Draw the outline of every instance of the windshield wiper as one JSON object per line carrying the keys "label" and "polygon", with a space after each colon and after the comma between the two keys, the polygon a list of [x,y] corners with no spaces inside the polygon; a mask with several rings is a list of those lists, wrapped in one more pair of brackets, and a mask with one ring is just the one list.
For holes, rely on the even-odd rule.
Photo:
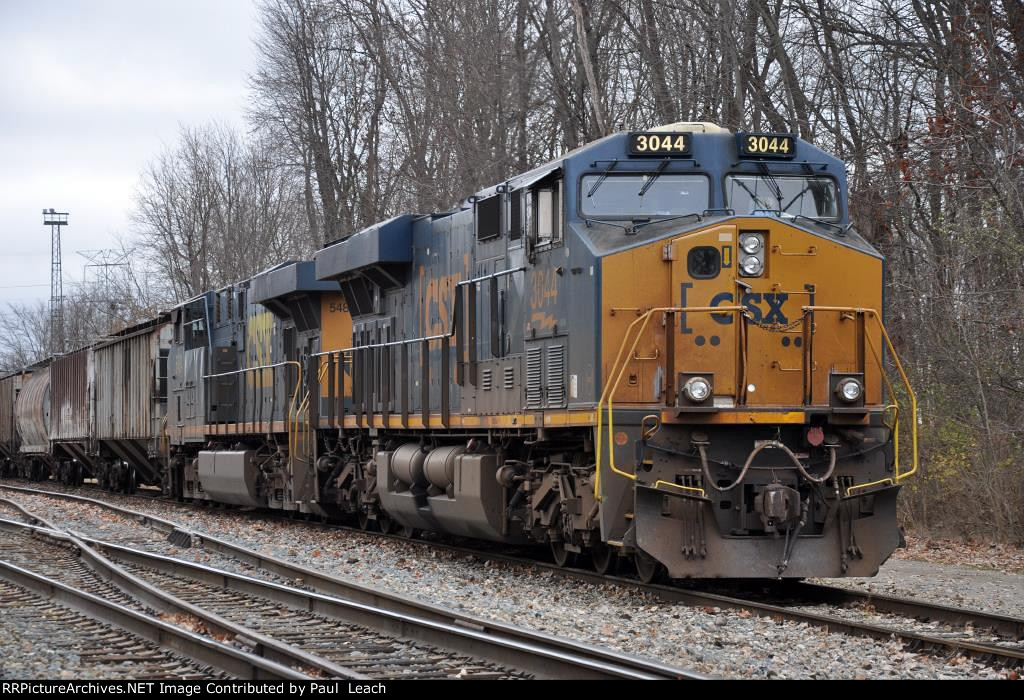
{"label": "windshield wiper", "polygon": [[592,227],[593,223],[603,224],[620,228],[629,233],[633,230],[634,227],[621,224],[613,221],[591,218],[584,218],[583,221],[588,228]]}
{"label": "windshield wiper", "polygon": [[777,204],[781,211],[783,197],[783,193],[781,187],[776,179],[764,163],[761,163],[763,176],[768,183],[770,188],[772,189],[777,200]]}
{"label": "windshield wiper", "polygon": [[764,200],[747,186],[741,178],[737,178],[732,181],[738,184],[748,193],[755,204],[764,205],[764,209],[774,211],[774,210],[770,209],[770,202]]}
{"label": "windshield wiper", "polygon": [[590,189],[587,194],[587,198],[593,196],[608,176],[611,171],[616,167],[618,160],[612,160],[599,177],[598,179]]}
{"label": "windshield wiper", "polygon": [[642,197],[660,176],[666,168],[669,163],[669,158],[664,158],[655,172],[639,191],[638,196]]}
{"label": "windshield wiper", "polygon": [[812,221],[826,227],[832,228],[838,230],[838,235],[845,236],[846,234],[853,226],[852,222],[845,226],[829,221],[823,219],[801,214],[798,214],[793,217],[793,220],[804,219]]}
{"label": "windshield wiper", "polygon": [[648,220],[635,225],[631,228],[634,232],[646,226],[656,223],[661,223],[686,218],[691,217],[695,217],[698,222],[703,221],[703,217],[702,214],[695,212],[685,214],[669,216],[661,218]]}

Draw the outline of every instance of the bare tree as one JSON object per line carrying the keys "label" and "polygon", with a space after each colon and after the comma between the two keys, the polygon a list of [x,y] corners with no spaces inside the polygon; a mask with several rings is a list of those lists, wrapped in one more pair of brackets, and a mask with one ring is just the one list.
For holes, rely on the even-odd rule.
{"label": "bare tree", "polygon": [[716,122],[735,130],[792,131],[846,160],[850,187],[849,211],[858,227],[886,256],[887,322],[921,395],[924,473],[910,488],[903,516],[922,529],[951,529],[1013,539],[1024,529],[1024,321],[1024,99],[1024,11],[1019,0],[962,0],[928,3],[881,0],[867,5],[845,0],[266,0],[260,6],[259,66],[252,78],[252,136],[246,140],[218,129],[185,129],[178,145],[154,160],[140,184],[137,212],[140,245],[175,299],[250,274],[263,263],[298,254],[396,213],[444,210],[469,194],[617,129],[637,129],[679,120]]}
{"label": "bare tree", "polygon": [[178,145],[157,157],[145,171],[139,185],[133,217],[138,232],[138,249],[143,251],[160,284],[169,290],[172,299],[180,300],[236,280],[247,278],[275,261],[310,254],[315,245],[306,234],[302,187],[279,162],[267,139],[254,139],[245,144],[235,132],[221,127],[183,128]]}

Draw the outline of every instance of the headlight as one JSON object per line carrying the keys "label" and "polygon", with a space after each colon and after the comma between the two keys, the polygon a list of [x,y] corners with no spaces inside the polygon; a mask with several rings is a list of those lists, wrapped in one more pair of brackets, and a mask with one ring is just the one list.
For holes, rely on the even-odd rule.
{"label": "headlight", "polygon": [[685,382],[683,389],[684,395],[691,401],[695,403],[701,403],[709,398],[711,391],[711,385],[709,381],[702,377],[693,377]]}
{"label": "headlight", "polygon": [[740,262],[741,270],[745,276],[755,276],[761,274],[763,267],[763,262],[756,257],[752,256],[745,256]]}
{"label": "headlight", "polygon": [[863,389],[861,382],[853,378],[847,378],[842,380],[837,384],[836,391],[837,396],[845,402],[852,403],[857,401],[862,397]]}
{"label": "headlight", "polygon": [[752,255],[760,251],[763,245],[761,237],[755,234],[741,236],[740,242],[740,246],[745,253]]}

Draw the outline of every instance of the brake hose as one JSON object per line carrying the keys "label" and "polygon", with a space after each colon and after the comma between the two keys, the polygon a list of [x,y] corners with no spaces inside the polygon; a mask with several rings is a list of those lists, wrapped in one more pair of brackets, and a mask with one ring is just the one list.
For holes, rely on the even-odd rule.
{"label": "brake hose", "polygon": [[740,473],[734,482],[726,486],[718,486],[711,476],[706,453],[705,445],[699,443],[697,446],[701,459],[702,470],[705,478],[705,483],[715,490],[723,493],[731,490],[742,483],[755,457],[763,450],[770,447],[782,450],[791,460],[803,477],[812,483],[821,484],[827,481],[831,476],[837,463],[837,454],[835,446],[827,445],[829,452],[829,466],[825,474],[821,477],[814,477],[807,471],[793,452],[781,442],[775,441],[767,441],[754,448],[748,456]]}

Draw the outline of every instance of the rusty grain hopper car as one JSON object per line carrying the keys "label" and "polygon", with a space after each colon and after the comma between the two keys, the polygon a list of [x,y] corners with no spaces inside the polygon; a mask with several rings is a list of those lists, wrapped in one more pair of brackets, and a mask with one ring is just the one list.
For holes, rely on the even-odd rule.
{"label": "rusty grain hopper car", "polygon": [[93,353],[89,346],[53,358],[50,367],[50,391],[51,399],[50,430],[51,454],[58,478],[64,483],[73,484],[81,483],[85,476],[95,470],[91,446]]}
{"label": "rusty grain hopper car", "polygon": [[161,485],[165,475],[166,435],[167,360],[171,339],[171,327],[165,315],[126,329],[93,345],[91,378],[93,419],[91,459],[92,472],[100,483],[114,490],[131,491],[138,484]]}
{"label": "rusty grain hopper car", "polygon": [[[66,484],[80,484],[86,478],[94,478],[102,487],[131,493],[138,484],[162,485],[167,476],[166,369],[172,329],[165,314],[81,348],[49,359],[44,363],[0,379],[0,410],[2,449],[5,459],[5,472],[36,479],[52,476]],[[5,427],[13,417],[13,428]]]}
{"label": "rusty grain hopper car", "polygon": [[[450,212],[401,215],[343,236],[307,261],[291,262],[178,305],[147,350],[123,355],[132,375],[167,383],[116,407],[96,408],[91,456],[116,455],[178,497],[339,518],[411,537],[426,530],[519,545],[545,546],[560,565],[582,558],[604,573],[628,561],[642,578],[756,578],[873,575],[899,544],[896,495],[917,464],[915,399],[884,326],[883,259],[850,223],[844,164],[793,134],[735,133],[702,122],[614,134],[476,193]],[[99,425],[132,420],[149,433],[129,446],[99,436]],[[99,362],[106,342],[93,348],[93,392],[116,385],[114,364]],[[134,365],[158,362],[166,349],[166,371]],[[134,415],[149,396],[150,415]]]}
{"label": "rusty grain hopper car", "polygon": [[31,372],[24,370],[10,373],[0,378],[0,473],[10,475],[14,473],[14,466],[19,450],[20,440],[17,428],[15,406],[17,398]]}
{"label": "rusty grain hopper car", "polygon": [[15,399],[14,409],[18,448],[15,464],[15,471],[21,476],[34,479],[45,478],[49,476],[54,465],[49,443],[51,416],[50,369],[48,361],[28,367],[22,386]]}

